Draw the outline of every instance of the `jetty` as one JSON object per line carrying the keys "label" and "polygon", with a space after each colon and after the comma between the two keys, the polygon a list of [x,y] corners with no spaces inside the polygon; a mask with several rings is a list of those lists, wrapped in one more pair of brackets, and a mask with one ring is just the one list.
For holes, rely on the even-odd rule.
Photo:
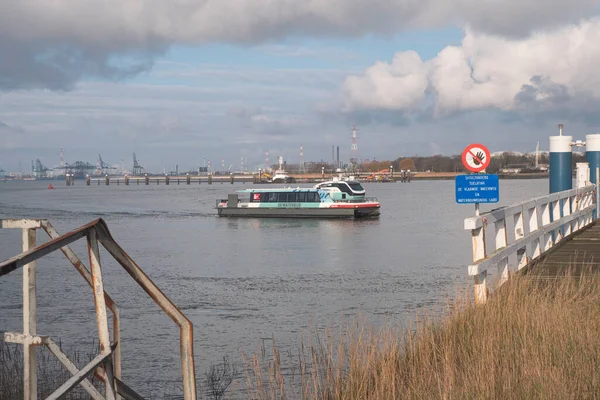
{"label": "jetty", "polygon": [[[550,136],[550,165],[549,194],[480,214],[476,205],[475,216],[464,219],[464,229],[470,231],[472,240],[472,264],[468,266],[468,275],[473,277],[475,302],[481,304],[485,303],[491,293],[509,280],[510,276],[516,273],[530,273],[546,278],[564,276],[568,272],[575,275],[600,273],[600,263],[594,260],[600,255],[600,225],[597,220],[600,215],[600,134],[586,135],[586,141],[574,141],[572,136],[563,136],[560,123],[559,136]],[[578,163],[574,174],[572,164],[572,148],[586,146],[586,162]],[[496,275],[493,280],[488,279],[488,275]],[[573,189],[573,174],[576,178]]]}
{"label": "jetty", "polygon": [[[82,180],[84,186],[135,185],[188,185],[236,183],[268,184],[275,183],[291,183],[289,182],[275,182],[266,179],[261,173],[237,174],[226,175],[193,175],[189,174],[183,175],[124,175],[88,176],[76,178],[73,174],[64,175],[66,186],[74,186]],[[369,183],[409,183],[413,181],[448,180],[452,180],[463,173],[429,172],[394,171],[381,175],[375,175],[369,172],[352,173],[356,180]],[[289,175],[293,183],[317,183],[332,179],[340,174],[329,174],[302,173]],[[549,173],[523,173],[521,174],[499,174],[499,179],[548,179]]]}

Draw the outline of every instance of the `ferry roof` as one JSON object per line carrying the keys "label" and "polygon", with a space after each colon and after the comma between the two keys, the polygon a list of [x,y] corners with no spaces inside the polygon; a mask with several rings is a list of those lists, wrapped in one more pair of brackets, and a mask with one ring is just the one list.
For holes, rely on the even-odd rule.
{"label": "ferry roof", "polygon": [[320,190],[321,189],[309,188],[299,188],[301,187],[293,188],[289,187],[287,188],[265,188],[249,189],[245,189],[237,190],[238,193],[247,193],[268,192],[316,192]]}

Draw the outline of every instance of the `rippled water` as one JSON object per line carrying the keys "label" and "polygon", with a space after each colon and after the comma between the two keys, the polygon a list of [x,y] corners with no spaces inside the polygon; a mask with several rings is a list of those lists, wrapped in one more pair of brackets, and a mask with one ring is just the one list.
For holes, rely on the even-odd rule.
{"label": "rippled water", "polygon": [[[344,318],[361,314],[373,325],[388,321],[402,324],[414,317],[415,310],[442,302],[457,286],[468,287],[466,268],[471,254],[469,233],[463,230],[463,218],[472,214],[474,206],[454,204],[454,181],[426,181],[409,183],[365,184],[368,195],[378,197],[382,204],[382,216],[375,220],[228,219],[215,217],[214,201],[235,189],[255,187],[251,184],[94,186],[86,187],[79,180],[73,188],[54,182],[56,190],[46,190],[47,182],[0,182],[0,218],[48,218],[60,233],[64,233],[99,217],[106,221],[114,238],[190,319],[194,324],[197,376],[201,376],[211,364],[219,362],[225,354],[235,361],[241,361],[240,352],[258,352],[264,339],[274,337],[281,348],[296,350],[308,326],[315,328],[334,327]],[[121,307],[122,329],[123,380],[142,394],[158,396],[179,391],[178,331],[173,324],[115,262],[103,251],[102,256],[105,288]],[[96,332],[92,291],[60,252],[38,261],[38,332],[62,339],[63,343],[89,349]],[[14,272],[0,279],[0,330],[21,330],[21,272]],[[500,203],[496,207],[547,193],[547,180],[501,180]],[[20,253],[20,231],[0,230],[0,260]],[[73,247],[83,260],[88,259],[83,241]]]}

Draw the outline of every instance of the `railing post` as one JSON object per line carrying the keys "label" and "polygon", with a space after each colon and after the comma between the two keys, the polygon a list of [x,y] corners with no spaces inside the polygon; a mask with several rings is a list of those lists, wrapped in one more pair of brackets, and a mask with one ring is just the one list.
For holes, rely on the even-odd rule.
{"label": "railing post", "polygon": [[[507,237],[506,222],[505,217],[494,222],[496,236],[495,239],[495,246],[496,250],[503,248],[507,246]],[[500,277],[499,286],[503,284],[508,279],[509,275],[509,260],[507,256],[498,263],[498,270]]]}
{"label": "railing post", "polygon": [[[534,204],[534,206],[528,209],[529,219],[529,229],[528,234],[531,234],[539,229],[538,217],[537,204]],[[541,254],[540,243],[539,238],[533,241],[529,251],[529,255],[531,260],[535,259]]]}
{"label": "railing post", "polygon": [[[572,197],[568,196],[566,198],[562,200],[562,207],[563,211],[562,213],[563,217],[565,217],[571,215],[571,198]],[[565,237],[571,234],[572,224],[573,223],[566,223],[563,230],[563,237]]]}
{"label": "railing post", "polygon": [[[26,336],[36,335],[36,262],[34,261],[24,266],[23,271],[23,323],[24,327],[23,332]],[[23,379],[24,389],[23,398],[27,400],[37,400],[37,366],[36,347],[27,341],[23,343],[24,347],[24,372]],[[24,252],[36,246],[36,229],[23,229],[23,250]]]}
{"label": "railing post", "polygon": [[[560,220],[561,216],[561,201],[562,200],[558,199],[553,202],[552,211],[552,221],[556,221]],[[563,237],[563,232],[561,228],[559,228],[554,231],[554,244],[558,243]]]}
{"label": "railing post", "polygon": [[[525,237],[524,216],[524,212],[521,207],[521,211],[514,214],[514,228],[515,240],[521,239]],[[519,270],[526,266],[528,262],[527,257],[527,251],[526,247],[517,250],[517,270]]]}
{"label": "railing post", "polygon": [[[472,230],[472,239],[473,261],[475,263],[483,259],[485,259],[486,255],[485,230],[485,225],[483,222],[481,227]],[[474,276],[474,291],[476,304],[484,304],[487,300],[487,271],[485,270]]]}
{"label": "railing post", "polygon": [[[97,234],[95,229],[91,229],[88,233],[87,237],[90,266],[92,277],[93,288],[100,346],[101,353],[109,351],[111,346],[108,325],[102,275],[101,270],[100,257],[97,238]],[[115,391],[115,383],[113,371],[113,364],[112,357],[109,357],[104,364],[105,376],[105,395],[107,400],[115,400],[116,396]]]}
{"label": "railing post", "polygon": [[[543,227],[551,223],[551,204],[548,199],[548,202],[542,205],[542,213],[541,217],[542,221],[541,226]],[[544,238],[543,249],[545,251],[549,250],[553,245],[553,232],[549,232],[544,234]]]}

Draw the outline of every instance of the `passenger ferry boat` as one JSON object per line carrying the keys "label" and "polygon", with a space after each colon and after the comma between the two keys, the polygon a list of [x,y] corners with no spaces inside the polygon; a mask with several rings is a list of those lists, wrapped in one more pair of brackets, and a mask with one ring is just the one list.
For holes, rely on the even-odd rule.
{"label": "passenger ferry boat", "polygon": [[316,217],[327,218],[355,218],[376,217],[380,215],[380,202],[375,198],[365,197],[366,191],[358,181],[347,181],[335,180],[320,183],[311,188],[294,188],[250,189],[240,190],[233,194],[229,194],[227,199],[218,200],[216,208],[219,216],[232,217],[277,217],[312,218]]}

